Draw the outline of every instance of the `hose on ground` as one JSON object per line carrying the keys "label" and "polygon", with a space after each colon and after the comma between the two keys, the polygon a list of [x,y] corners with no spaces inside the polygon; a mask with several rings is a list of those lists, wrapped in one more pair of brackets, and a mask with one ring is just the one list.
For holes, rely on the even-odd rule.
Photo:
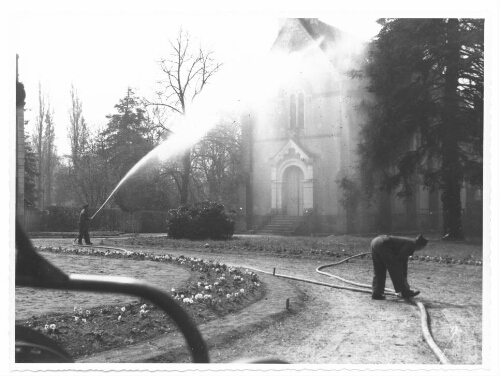
{"label": "hose on ground", "polygon": [[[340,285],[332,284],[314,280],[295,277],[287,275],[277,274],[273,268],[273,272],[266,271],[249,266],[242,266],[242,267],[260,272],[266,274],[272,275],[276,277],[299,281],[323,286],[371,294],[372,292],[371,285],[356,282],[345,279],[322,270],[326,268],[336,266],[348,261],[348,260],[370,254],[368,253],[362,253],[344,259],[338,262],[322,265],[316,268],[316,272],[338,280],[351,285],[356,286],[359,288]],[[428,316],[427,311],[423,303],[415,301],[414,298],[407,298],[407,300],[417,307],[420,312],[422,333],[426,342],[441,364],[451,364],[441,349],[436,344],[430,332],[428,324],[429,317]],[[125,253],[130,252],[122,248],[93,245],[80,245],[73,242],[73,246],[113,249],[118,250]],[[398,294],[392,289],[385,288],[385,295],[398,296]]]}
{"label": "hose on ground", "polygon": [[[276,273],[274,268],[272,273],[262,270],[247,266],[244,267],[260,272],[278,277],[320,285],[341,289],[372,294],[371,285],[364,284],[348,280],[321,270],[323,269],[341,264],[348,261],[350,259],[363,256],[370,253],[362,253],[344,259],[338,262],[322,265],[317,268],[316,272],[339,280],[343,282],[357,287],[357,288],[339,285],[324,283],[324,282],[301,278],[279,274]],[[450,362],[435,342],[430,332],[428,324],[429,318],[425,307],[423,303],[415,301],[415,298],[407,298],[407,300],[417,307],[420,312],[422,333],[426,342],[441,364],[445,365],[450,364]],[[386,288],[385,295],[399,296],[394,290]]]}

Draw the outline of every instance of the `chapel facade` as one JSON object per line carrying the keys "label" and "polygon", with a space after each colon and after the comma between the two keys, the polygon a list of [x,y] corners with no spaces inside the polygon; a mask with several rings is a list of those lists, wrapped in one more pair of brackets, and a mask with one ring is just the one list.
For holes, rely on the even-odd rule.
{"label": "chapel facade", "polygon": [[[237,226],[239,231],[260,231],[275,219],[294,219],[295,233],[312,234],[332,234],[419,231],[440,231],[442,216],[439,192],[430,192],[417,183],[414,196],[408,201],[399,200],[395,194],[382,194],[369,206],[360,204],[350,211],[342,203],[346,193],[339,183],[343,178],[359,182],[357,148],[360,128],[367,118],[362,105],[371,99],[367,89],[368,83],[359,77],[353,78],[350,73],[360,69],[366,54],[367,45],[341,30],[315,19],[286,19],[281,21],[279,32],[269,54],[272,85],[264,86],[266,100],[249,108],[242,116],[242,178],[239,185],[239,220]],[[462,198],[464,213],[468,203],[478,202],[478,191],[464,187]]]}

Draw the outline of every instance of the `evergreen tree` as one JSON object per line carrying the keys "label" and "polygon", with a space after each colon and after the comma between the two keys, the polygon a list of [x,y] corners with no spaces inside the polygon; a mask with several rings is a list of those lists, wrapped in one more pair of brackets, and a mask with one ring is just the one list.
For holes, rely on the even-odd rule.
{"label": "evergreen tree", "polygon": [[374,94],[375,104],[367,104],[370,120],[362,127],[360,147],[361,167],[367,182],[373,181],[374,173],[378,173],[380,186],[389,191],[401,187],[400,197],[412,197],[414,184],[419,181],[430,189],[440,189],[443,206],[444,231],[453,239],[463,239],[464,235],[462,229],[460,191],[464,182],[482,188],[484,45],[484,19],[380,19],[382,29],[372,44],[366,71],[370,82],[369,91]]}
{"label": "evergreen tree", "polygon": [[140,107],[140,103],[132,88],[128,88],[127,94],[115,107],[118,113],[106,116],[109,120],[106,128],[102,134],[104,139],[106,156],[108,160],[114,167],[121,178],[152,148],[152,144],[145,137],[148,132],[148,128],[145,119],[145,111]]}
{"label": "evergreen tree", "polygon": [[[104,148],[103,155],[108,162],[112,167],[119,180],[123,178],[131,168],[153,148],[153,143],[148,137],[150,130],[147,123],[145,113],[138,98],[132,89],[128,88],[126,96],[115,106],[117,113],[106,117],[109,119],[106,129],[102,132],[103,144]],[[143,180],[131,179],[129,183],[123,186],[114,196],[116,204],[123,210],[128,212],[145,209],[140,203],[147,202],[148,190],[147,181]]]}

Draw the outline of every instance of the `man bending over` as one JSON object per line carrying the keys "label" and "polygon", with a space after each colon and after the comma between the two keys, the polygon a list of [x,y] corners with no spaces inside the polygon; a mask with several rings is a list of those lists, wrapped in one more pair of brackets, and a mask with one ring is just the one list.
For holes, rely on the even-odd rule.
{"label": "man bending over", "polygon": [[381,235],[375,238],[371,243],[371,250],[374,270],[374,274],[372,286],[372,299],[377,300],[382,300],[386,299],[384,293],[386,278],[386,272],[388,271],[394,287],[395,291],[400,294],[403,298],[409,298],[417,295],[421,292],[411,290],[407,280],[408,266],[408,259],[415,251],[423,249],[429,241],[420,234],[416,239],[385,235]]}

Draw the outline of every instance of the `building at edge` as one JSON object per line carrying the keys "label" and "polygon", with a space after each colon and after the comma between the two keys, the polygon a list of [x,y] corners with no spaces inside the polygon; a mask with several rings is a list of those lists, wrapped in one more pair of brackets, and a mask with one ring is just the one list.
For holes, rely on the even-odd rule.
{"label": "building at edge", "polygon": [[[371,99],[367,89],[367,82],[348,73],[358,70],[366,56],[366,44],[338,29],[315,19],[285,19],[280,22],[279,32],[269,54],[265,79],[260,86],[259,100],[252,104],[242,115],[242,168],[239,186],[239,212],[237,230],[290,234],[328,234],[398,232],[442,232],[442,206],[439,191],[430,191],[417,184],[414,196],[406,202],[396,197],[396,192],[391,194],[381,193],[368,205],[347,188],[338,184],[343,178],[359,183],[357,148],[360,128],[366,119],[362,105]],[[463,224],[466,234],[482,234],[482,192],[465,186],[462,190]],[[345,205],[346,198],[350,198],[350,205]]]}

